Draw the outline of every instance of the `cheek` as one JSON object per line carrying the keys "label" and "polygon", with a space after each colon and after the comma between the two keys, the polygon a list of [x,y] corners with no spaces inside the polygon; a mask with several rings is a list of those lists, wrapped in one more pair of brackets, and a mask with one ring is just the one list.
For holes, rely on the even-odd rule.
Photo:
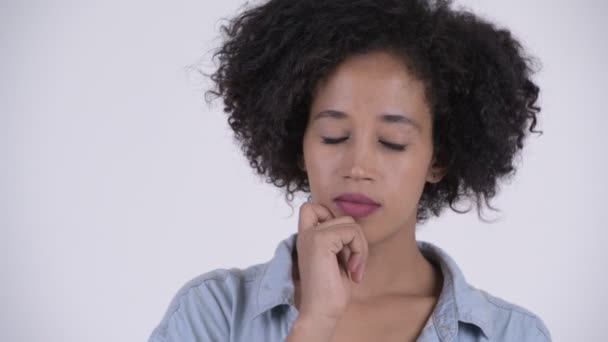
{"label": "cheek", "polygon": [[316,141],[317,137],[305,137],[303,147],[307,168],[311,174],[320,176],[325,174],[339,161],[340,155],[334,147],[330,145],[326,145]]}
{"label": "cheek", "polygon": [[426,174],[423,162],[419,160],[409,159],[404,159],[397,162],[385,166],[386,171],[385,176],[388,196],[395,201],[401,201],[416,195],[420,192],[424,185]]}
{"label": "cheek", "polygon": [[318,187],[326,187],[331,184],[332,181],[335,181],[334,176],[338,167],[340,161],[335,155],[319,153],[312,153],[308,162],[308,172],[309,180],[314,183]]}
{"label": "cheek", "polygon": [[324,182],[324,179],[327,178],[327,174],[329,169],[329,164],[327,161],[327,156],[320,147],[305,141],[304,148],[304,156],[308,178],[310,183],[311,187],[318,187],[320,182]]}

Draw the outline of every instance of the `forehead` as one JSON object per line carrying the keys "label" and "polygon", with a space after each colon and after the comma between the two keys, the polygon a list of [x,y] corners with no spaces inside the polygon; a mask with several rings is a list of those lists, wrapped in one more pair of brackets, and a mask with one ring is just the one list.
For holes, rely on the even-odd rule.
{"label": "forehead", "polygon": [[425,116],[430,116],[428,107],[425,100],[424,84],[410,72],[403,61],[391,54],[383,52],[374,52],[350,57],[339,65],[323,79],[319,81],[315,89],[311,110],[311,115],[326,110],[334,110],[348,113],[352,116],[360,117],[376,116],[383,113],[403,113],[419,122],[426,120]]}

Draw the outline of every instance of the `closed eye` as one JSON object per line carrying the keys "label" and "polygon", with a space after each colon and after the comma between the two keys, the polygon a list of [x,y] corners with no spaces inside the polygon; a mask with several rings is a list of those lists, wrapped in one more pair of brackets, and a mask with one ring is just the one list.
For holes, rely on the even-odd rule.
{"label": "closed eye", "polygon": [[383,145],[393,150],[402,151],[404,151],[406,146],[407,145],[403,145],[391,143],[383,141],[380,141]]}
{"label": "closed eye", "polygon": [[[396,144],[380,140],[378,141],[384,146],[392,150],[401,151],[405,150],[406,145],[404,145]],[[337,144],[344,141],[348,139],[348,137],[336,138],[323,137],[322,139],[324,144]]]}
{"label": "closed eye", "polygon": [[346,140],[348,137],[339,138],[335,138],[323,137],[323,143],[328,144],[336,144]]}

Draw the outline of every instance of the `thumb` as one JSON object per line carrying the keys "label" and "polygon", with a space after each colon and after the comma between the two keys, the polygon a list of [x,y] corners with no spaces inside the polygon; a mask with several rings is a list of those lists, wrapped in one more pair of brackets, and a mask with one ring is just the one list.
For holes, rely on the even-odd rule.
{"label": "thumb", "polygon": [[314,228],[318,224],[334,218],[333,217],[332,212],[325,207],[321,205],[307,202],[300,207],[298,227],[299,232]]}

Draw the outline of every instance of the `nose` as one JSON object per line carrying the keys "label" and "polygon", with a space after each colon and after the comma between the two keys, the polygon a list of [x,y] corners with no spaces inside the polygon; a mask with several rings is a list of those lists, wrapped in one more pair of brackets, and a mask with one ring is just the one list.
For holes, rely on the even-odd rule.
{"label": "nose", "polygon": [[371,146],[362,139],[358,139],[359,141],[354,141],[346,151],[347,155],[346,162],[346,171],[345,178],[356,180],[373,180],[373,169],[375,161],[375,152]]}
{"label": "nose", "polygon": [[371,180],[371,177],[369,176],[367,171],[363,168],[357,165],[353,165],[353,166],[350,170],[349,174],[345,178],[350,178],[354,180]]}

